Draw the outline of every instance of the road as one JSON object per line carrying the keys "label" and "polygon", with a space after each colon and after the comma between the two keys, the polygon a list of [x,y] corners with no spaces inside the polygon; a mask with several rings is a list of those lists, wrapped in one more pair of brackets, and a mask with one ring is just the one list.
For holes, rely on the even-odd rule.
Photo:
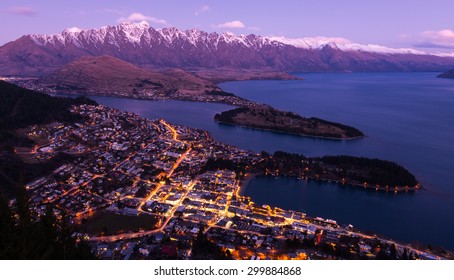
{"label": "road", "polygon": [[[90,240],[93,241],[97,241],[110,242],[118,240],[125,239],[137,238],[141,236],[146,235],[162,232],[165,227],[171,219],[182,201],[185,199],[188,194],[192,189],[194,187],[195,183],[191,181],[184,195],[180,198],[180,202],[175,205],[160,227],[152,230],[139,232],[125,233],[116,235],[97,237],[91,237]],[[166,183],[161,181],[154,190],[147,195],[142,201],[137,208],[137,212],[146,212],[142,210],[143,205],[153,197]],[[176,160],[172,167],[167,174],[167,177],[170,178],[181,163],[189,154],[191,150],[190,146],[188,145],[189,148]],[[161,124],[165,125],[172,133],[172,139],[179,142],[186,144],[186,142],[178,139],[178,134],[176,130],[168,123],[163,120],[160,120]],[[135,155],[129,157],[124,161],[117,165],[117,167],[124,163],[124,162]]]}

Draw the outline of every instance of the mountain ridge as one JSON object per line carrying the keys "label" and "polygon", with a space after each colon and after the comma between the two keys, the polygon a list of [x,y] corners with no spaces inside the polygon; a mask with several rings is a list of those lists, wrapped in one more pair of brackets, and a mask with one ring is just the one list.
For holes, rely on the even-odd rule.
{"label": "mountain ridge", "polygon": [[[246,35],[235,35],[231,33],[209,33],[196,29],[182,31],[176,28],[155,29],[146,23],[123,23],[116,26],[106,26],[99,28],[82,30],[74,28],[69,28],[58,34],[42,35],[33,34],[25,35],[0,47],[0,75],[9,76],[41,76],[49,74],[64,65],[85,56],[96,56],[109,55],[146,69],[176,68],[200,70],[205,69],[230,68],[235,69],[271,69],[275,71],[296,72],[353,71],[358,72],[371,71],[444,71],[454,67],[454,57],[444,57],[407,49],[397,50],[374,45],[362,45],[340,41],[323,43],[326,38],[310,44],[308,38],[295,40],[279,37],[266,37],[252,34]],[[306,41],[307,47],[302,47]]]}

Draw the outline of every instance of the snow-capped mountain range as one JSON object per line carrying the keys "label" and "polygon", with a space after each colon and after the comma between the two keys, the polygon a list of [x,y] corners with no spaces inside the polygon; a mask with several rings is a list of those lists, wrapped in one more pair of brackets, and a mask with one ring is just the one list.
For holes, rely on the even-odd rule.
{"label": "snow-capped mountain range", "polygon": [[0,75],[41,75],[49,73],[66,64],[84,56],[110,55],[144,68],[156,68],[173,67],[189,69],[202,68],[216,68],[223,67],[249,69],[270,69],[282,71],[439,71],[454,67],[454,58],[431,54],[412,49],[394,49],[376,45],[365,45],[353,43],[343,38],[329,38],[321,37],[294,39],[282,37],[267,37],[255,35],[235,35],[231,33],[209,33],[195,29],[183,31],[176,28],[155,29],[146,22],[138,23],[122,23],[116,26],[108,26],[92,29],[69,28],[58,34],[44,35],[25,35],[0,47]]}
{"label": "snow-capped mountain range", "polygon": [[[338,48],[344,51],[360,51],[380,53],[399,54],[411,54],[428,55],[429,53],[407,48],[394,49],[383,46],[370,44],[366,45],[353,43],[346,39],[342,38],[317,37],[301,38],[296,39],[283,37],[266,37],[251,35],[237,35],[227,32],[221,34],[213,33],[210,34],[196,29],[181,31],[176,28],[152,29],[146,21],[138,23],[130,23],[126,22],[116,26],[105,26],[98,29],[83,30],[76,27],[69,28],[58,34],[44,35],[29,35],[35,43],[42,46],[49,45],[60,45],[73,44],[81,48],[88,48],[87,43],[90,42],[99,46],[107,42],[119,47],[118,39],[125,39],[132,44],[140,44],[144,42],[148,44],[159,34],[158,41],[168,45],[172,44],[177,40],[183,40],[197,47],[201,43],[207,47],[212,46],[216,49],[220,41],[231,43],[241,44],[247,47],[260,47],[267,44],[272,44],[278,42],[283,44],[305,49],[321,49],[327,45]],[[122,34],[121,38],[118,38],[118,34]]]}
{"label": "snow-capped mountain range", "polygon": [[384,46],[372,44],[366,44],[368,45],[353,43],[348,40],[343,38],[316,37],[293,39],[294,38],[278,37],[270,37],[271,40],[277,41],[288,45],[292,45],[299,48],[314,49],[321,49],[325,46],[328,45],[339,48],[344,51],[358,51],[391,54],[409,54],[426,55],[430,53],[428,53],[409,48],[389,48]]}

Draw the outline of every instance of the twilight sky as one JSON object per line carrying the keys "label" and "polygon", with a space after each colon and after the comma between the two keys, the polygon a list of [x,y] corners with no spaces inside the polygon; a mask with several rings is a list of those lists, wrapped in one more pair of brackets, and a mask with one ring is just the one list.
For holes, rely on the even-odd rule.
{"label": "twilight sky", "polygon": [[374,1],[344,0],[340,1],[330,0],[283,0],[279,1],[247,0],[214,1],[206,0],[179,1],[175,0],[158,1],[154,0],[84,0],[72,1],[50,0],[0,0],[0,46],[25,34],[34,33],[41,34],[58,33],[69,27],[96,28],[107,25],[116,25],[123,21],[137,21],[146,20],[155,28],[174,26],[181,29],[197,28],[209,32],[221,32],[228,31],[238,34],[246,34],[253,33],[266,36],[284,36],[293,38],[323,36],[328,37],[343,37],[353,42],[385,45],[391,47],[410,47],[430,51],[454,52],[454,0],[433,0],[429,1],[409,0],[378,0]]}

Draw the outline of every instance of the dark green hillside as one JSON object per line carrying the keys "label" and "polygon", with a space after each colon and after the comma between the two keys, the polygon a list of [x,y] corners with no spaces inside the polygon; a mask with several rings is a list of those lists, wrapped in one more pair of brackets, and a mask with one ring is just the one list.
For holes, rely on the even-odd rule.
{"label": "dark green hillside", "polygon": [[82,121],[81,117],[70,113],[69,109],[72,105],[85,104],[96,104],[94,101],[81,97],[75,99],[69,98],[53,97],[48,95],[25,89],[15,85],[0,80],[0,193],[4,192],[8,196],[14,195],[15,191],[14,188],[21,185],[27,181],[40,176],[44,171],[55,167],[61,160],[66,161],[72,160],[59,157],[49,162],[38,164],[26,164],[13,152],[15,146],[29,146],[33,144],[31,140],[18,136],[15,132],[16,129],[36,124],[41,124],[50,123],[56,121],[67,123]]}
{"label": "dark green hillside", "polygon": [[96,104],[95,102],[84,97],[70,98],[54,97],[23,88],[0,80],[0,127],[2,136],[8,130],[24,127],[34,124],[41,124],[55,121],[70,122],[77,121],[78,117],[70,113],[68,109],[73,105],[83,104],[87,103]]}

